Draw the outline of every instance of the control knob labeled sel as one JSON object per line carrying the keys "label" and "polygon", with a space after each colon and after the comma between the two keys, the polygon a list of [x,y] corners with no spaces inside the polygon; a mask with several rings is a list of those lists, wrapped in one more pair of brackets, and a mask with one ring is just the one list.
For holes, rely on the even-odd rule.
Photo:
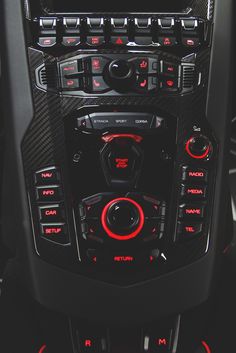
{"label": "control knob labeled sel", "polygon": [[209,159],[212,153],[212,145],[209,139],[209,138],[204,135],[200,134],[201,135],[192,136],[187,142],[185,147],[186,151],[191,158],[196,159]]}

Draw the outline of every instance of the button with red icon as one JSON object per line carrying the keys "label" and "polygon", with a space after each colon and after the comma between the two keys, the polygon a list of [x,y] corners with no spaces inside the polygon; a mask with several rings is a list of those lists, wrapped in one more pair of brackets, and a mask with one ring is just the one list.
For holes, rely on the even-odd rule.
{"label": "button with red icon", "polygon": [[96,58],[95,56],[90,58],[90,66],[89,71],[93,73],[94,74],[102,74],[106,65],[108,64],[110,60],[107,58],[101,56],[97,57]]}
{"label": "button with red icon", "polygon": [[69,47],[73,47],[79,45],[80,43],[80,37],[74,36],[70,37],[63,37],[62,41],[62,45]]}
{"label": "button with red icon", "polygon": [[95,36],[88,36],[87,39],[87,44],[91,46],[99,46],[103,44],[104,44],[104,36],[99,36],[93,35]]}
{"label": "button with red icon", "polygon": [[183,37],[182,40],[182,44],[187,47],[191,48],[195,48],[199,46],[200,44],[199,38],[197,37],[190,37],[192,38],[187,37]]}
{"label": "button with red icon", "polygon": [[173,77],[163,77],[160,84],[162,89],[164,90],[177,91],[178,89],[178,79],[177,79]]}
{"label": "button with red icon", "polygon": [[118,45],[118,46],[127,45],[129,41],[128,36],[111,36],[111,44]]}
{"label": "button with red icon", "polygon": [[98,93],[104,92],[108,90],[109,90],[109,86],[106,83],[103,77],[104,76],[95,76],[91,78],[89,78],[88,83],[88,90],[95,93],[97,92]]}
{"label": "button with red icon", "polygon": [[71,90],[76,89],[81,89],[82,87],[79,79],[77,78],[63,78],[62,83],[62,88],[65,89]]}
{"label": "button with red icon", "polygon": [[178,74],[178,65],[173,64],[171,63],[163,62],[162,71],[163,74],[166,74],[170,76],[177,76]]}
{"label": "button with red icon", "polygon": [[181,185],[181,196],[193,199],[204,199],[206,196],[206,186],[194,185]]}
{"label": "button with red icon", "polygon": [[56,37],[40,37],[38,41],[38,45],[41,47],[51,47],[55,45],[56,43]]}
{"label": "button with red icon", "polygon": [[161,36],[163,37],[159,37],[158,40],[159,44],[162,46],[168,47],[172,46],[176,44],[176,38],[172,36]]}
{"label": "button with red icon", "polygon": [[61,75],[63,77],[75,74],[76,73],[78,73],[78,61],[76,60],[73,61],[64,63],[60,65]]}
{"label": "button with red icon", "polygon": [[54,167],[48,167],[50,168],[43,169],[39,171],[36,172],[34,176],[35,183],[39,185],[42,184],[51,184],[60,181],[60,177],[58,169]]}
{"label": "button with red icon", "polygon": [[149,77],[147,76],[138,76],[136,83],[137,90],[141,92],[145,92],[144,93],[148,91],[149,89]]}
{"label": "button with red icon", "polygon": [[147,58],[139,58],[135,60],[135,63],[136,69],[140,74],[144,74],[148,73],[149,69],[149,59]]}
{"label": "button with red icon", "polygon": [[200,168],[194,168],[187,166],[183,166],[182,169],[182,179],[183,181],[196,182],[206,182],[208,178],[208,172],[206,169]]}

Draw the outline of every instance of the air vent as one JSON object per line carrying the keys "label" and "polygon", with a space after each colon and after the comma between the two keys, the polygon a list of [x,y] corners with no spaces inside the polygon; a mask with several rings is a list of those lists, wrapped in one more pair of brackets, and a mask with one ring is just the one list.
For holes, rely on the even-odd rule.
{"label": "air vent", "polygon": [[194,87],[195,75],[195,65],[191,64],[186,65],[185,63],[183,66],[182,64],[182,89],[184,93],[192,91]]}
{"label": "air vent", "polygon": [[56,69],[54,65],[41,65],[36,71],[36,78],[37,86],[42,89],[47,90],[55,90],[57,87],[57,73]]}

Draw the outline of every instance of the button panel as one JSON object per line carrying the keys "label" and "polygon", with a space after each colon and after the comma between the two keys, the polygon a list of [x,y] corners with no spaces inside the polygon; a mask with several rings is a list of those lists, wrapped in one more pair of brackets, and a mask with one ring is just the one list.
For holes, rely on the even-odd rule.
{"label": "button panel", "polygon": [[[138,55],[134,57],[124,53],[118,60],[113,61],[118,56],[110,55],[81,55],[74,57],[69,61],[63,61],[58,64],[58,69],[60,82],[58,84],[63,95],[69,94],[78,95],[89,95],[94,93],[98,94],[115,95],[128,95],[130,94],[141,95],[145,94],[150,95],[155,95],[163,93],[167,94],[184,92],[184,87],[182,81],[182,65],[179,60],[179,64],[167,62],[161,59],[157,56],[146,56]],[[113,77],[113,70],[111,73],[111,68],[115,67],[116,63],[122,63],[123,67],[129,69],[128,75],[118,79]]]}
{"label": "button panel", "polygon": [[[205,21],[197,17],[196,18],[166,17],[156,18],[148,16],[136,17],[110,17],[105,18],[101,17],[68,17],[60,18],[42,17],[38,19],[38,29],[36,32],[36,42],[40,47],[51,48],[49,42],[41,42],[38,38],[55,38],[54,44],[72,47],[78,45],[83,46],[93,46],[97,47],[102,46],[155,46],[170,47],[180,45],[190,49],[196,48],[203,44],[208,44],[205,36],[207,25]],[[71,41],[68,42],[66,38],[71,38]],[[76,38],[74,42],[72,38]]]}
{"label": "button panel", "polygon": [[[54,166],[34,172],[34,180],[36,201],[36,205],[38,212],[39,229],[40,239],[50,241],[60,245],[68,245],[70,242],[66,221],[66,215],[64,203],[64,197],[63,192],[60,172],[58,168]],[[53,185],[51,185],[53,181]]]}

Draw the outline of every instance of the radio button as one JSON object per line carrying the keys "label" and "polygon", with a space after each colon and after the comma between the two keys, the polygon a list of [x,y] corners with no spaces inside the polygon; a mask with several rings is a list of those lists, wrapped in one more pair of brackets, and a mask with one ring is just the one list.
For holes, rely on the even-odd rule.
{"label": "radio button", "polygon": [[195,182],[197,181],[202,182],[206,182],[208,178],[208,171],[204,169],[198,168],[192,168],[187,166],[183,166],[182,169],[182,175],[181,177],[182,181],[186,181]]}

